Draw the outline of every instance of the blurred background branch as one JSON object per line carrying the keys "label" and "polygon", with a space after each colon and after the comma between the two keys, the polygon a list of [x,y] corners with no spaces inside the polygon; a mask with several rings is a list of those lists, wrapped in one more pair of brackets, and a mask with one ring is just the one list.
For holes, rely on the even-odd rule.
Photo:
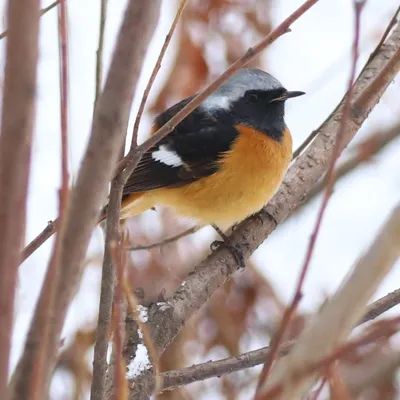
{"label": "blurred background branch", "polygon": [[0,335],[0,395],[6,397],[10,360],[10,351],[13,328],[14,306],[14,297],[16,293],[18,268],[20,257],[20,250],[23,244],[25,232],[28,186],[35,115],[39,23],[39,1],[35,0],[24,1],[8,1],[7,8],[8,40],[7,41],[1,116],[0,153],[0,198],[1,202],[0,219]]}

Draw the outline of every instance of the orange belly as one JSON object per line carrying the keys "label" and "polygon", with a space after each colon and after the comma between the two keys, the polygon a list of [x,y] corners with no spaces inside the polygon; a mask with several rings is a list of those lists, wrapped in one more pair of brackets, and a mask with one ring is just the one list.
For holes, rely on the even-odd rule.
{"label": "orange belly", "polygon": [[216,173],[184,186],[176,188],[154,190],[146,193],[140,200],[144,205],[161,205],[173,207],[179,215],[194,218],[203,224],[215,224],[225,229],[259,210],[270,200],[279,187],[292,157],[292,140],[289,130],[285,131],[282,141],[278,142],[267,136],[249,127],[241,125],[237,127],[240,133],[232,149],[224,155],[220,162],[222,166]]}

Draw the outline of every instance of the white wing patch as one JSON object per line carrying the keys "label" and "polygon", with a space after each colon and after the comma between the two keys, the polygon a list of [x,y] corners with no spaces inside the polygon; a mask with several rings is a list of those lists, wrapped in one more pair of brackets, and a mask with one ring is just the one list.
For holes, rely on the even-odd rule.
{"label": "white wing patch", "polygon": [[172,150],[168,149],[169,148],[165,145],[160,145],[157,151],[152,152],[152,156],[153,160],[154,160],[169,166],[176,167],[183,165],[183,161],[182,160],[178,154]]}

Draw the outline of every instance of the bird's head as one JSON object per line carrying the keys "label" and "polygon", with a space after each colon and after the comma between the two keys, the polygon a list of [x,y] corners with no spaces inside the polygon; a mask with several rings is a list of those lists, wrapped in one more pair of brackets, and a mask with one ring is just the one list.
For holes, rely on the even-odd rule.
{"label": "bird's head", "polygon": [[284,120],[284,108],[286,100],[306,94],[300,91],[289,91],[283,87],[281,83],[275,78],[269,74],[259,69],[251,68],[243,68],[234,75],[214,93],[203,102],[202,109],[211,114],[218,114],[226,116],[232,119],[232,124],[243,124],[254,128],[277,140],[281,138],[286,126]]}

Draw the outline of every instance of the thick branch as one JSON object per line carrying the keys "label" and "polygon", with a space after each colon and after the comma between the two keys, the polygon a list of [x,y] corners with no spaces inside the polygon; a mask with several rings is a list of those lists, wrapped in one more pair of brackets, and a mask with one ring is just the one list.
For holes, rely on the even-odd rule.
{"label": "thick branch", "polygon": [[[342,107],[340,105],[336,110],[318,130],[319,134],[304,154],[299,157],[289,170],[280,190],[268,206],[253,217],[247,218],[233,233],[231,240],[248,258],[275,228],[275,221],[282,222],[306,197],[309,190],[325,172],[333,149],[339,124]],[[162,308],[156,305],[150,307],[149,314],[155,343],[161,353],[184,325],[185,321],[201,308],[213,293],[219,287],[235,272],[236,263],[230,252],[222,248],[214,252],[185,279],[185,285],[179,287]],[[354,87],[354,95],[358,96],[378,75],[381,70],[386,69],[388,74],[387,78],[393,79],[399,66],[398,63],[390,68],[384,68],[398,55],[400,43],[400,29],[398,28],[372,59],[357,80]],[[368,102],[364,103],[364,110],[356,116],[352,115],[344,131],[340,145],[340,152],[344,149],[359,129],[369,113],[379,100],[388,85],[388,79],[380,79],[380,85],[374,84],[376,89],[372,94]]]}
{"label": "thick branch", "polygon": [[8,2],[8,38],[7,43],[3,101],[0,142],[0,256],[0,394],[5,395],[8,376],[9,356],[11,341],[15,288],[21,248],[24,238],[28,179],[31,154],[32,135],[34,122],[38,44],[38,24],[40,9],[38,0],[16,0]]}
{"label": "thick branch", "polygon": [[[107,188],[123,142],[132,101],[144,57],[158,17],[158,3],[132,0],[128,3],[104,89],[97,103],[88,147],[79,172],[76,184],[71,193],[71,199],[66,218],[66,225],[62,232],[62,250],[60,255],[61,273],[57,288],[57,300],[55,310],[55,317],[50,335],[49,353],[47,359],[47,384],[54,366],[56,353],[59,345],[60,335],[69,303],[76,290],[82,272],[83,262],[92,230],[97,223],[99,210],[106,195]],[[16,371],[14,399],[29,398],[28,389],[24,378],[34,366],[34,361],[31,357],[32,349],[36,346],[35,337],[40,334],[39,317],[37,307],[30,330],[24,352]],[[41,302],[49,284],[47,276],[39,300]]]}

